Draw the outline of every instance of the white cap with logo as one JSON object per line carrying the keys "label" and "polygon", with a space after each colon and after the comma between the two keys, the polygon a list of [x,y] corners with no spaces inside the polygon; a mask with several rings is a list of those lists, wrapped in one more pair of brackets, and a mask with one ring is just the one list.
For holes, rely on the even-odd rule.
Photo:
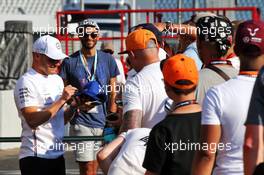
{"label": "white cap with logo", "polygon": [[60,41],[56,38],[53,37],[49,35],[46,35],[39,38],[34,42],[33,47],[33,52],[37,53],[44,54],[50,58],[56,60],[61,60],[69,56],[67,56],[67,55],[62,52],[62,49]]}

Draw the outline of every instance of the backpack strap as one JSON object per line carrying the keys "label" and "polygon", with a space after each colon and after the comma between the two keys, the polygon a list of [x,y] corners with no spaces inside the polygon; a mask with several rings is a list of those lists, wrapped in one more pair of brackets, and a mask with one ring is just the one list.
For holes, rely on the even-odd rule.
{"label": "backpack strap", "polygon": [[214,71],[219,75],[226,81],[230,79],[230,78],[227,74],[217,67],[213,65],[208,65],[205,67]]}

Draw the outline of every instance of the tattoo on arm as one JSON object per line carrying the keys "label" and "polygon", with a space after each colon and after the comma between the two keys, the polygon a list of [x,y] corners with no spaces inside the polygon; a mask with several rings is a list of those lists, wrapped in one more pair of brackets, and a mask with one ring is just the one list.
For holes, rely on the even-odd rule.
{"label": "tattoo on arm", "polygon": [[120,132],[124,132],[128,130],[129,129],[137,128],[141,127],[142,113],[142,111],[140,110],[133,110],[126,112],[123,117],[122,126],[121,124]]}

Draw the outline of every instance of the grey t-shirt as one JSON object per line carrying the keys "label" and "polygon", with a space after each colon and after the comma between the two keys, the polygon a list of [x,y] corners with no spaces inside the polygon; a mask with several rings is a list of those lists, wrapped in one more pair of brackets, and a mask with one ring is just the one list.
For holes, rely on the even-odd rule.
{"label": "grey t-shirt", "polygon": [[[202,105],[204,97],[208,89],[212,88],[211,87],[225,82],[225,81],[219,74],[212,70],[208,68],[204,68],[200,70],[199,75],[199,81],[198,86],[196,92],[196,96],[197,102],[201,105]],[[231,78],[233,78],[238,75],[238,70],[231,66],[224,66],[214,65],[223,71],[225,73]]]}
{"label": "grey t-shirt", "polygon": [[252,94],[252,95],[248,112],[247,119],[245,124],[262,125],[264,125],[264,91],[263,93],[264,87],[264,67],[262,67],[256,80]]}

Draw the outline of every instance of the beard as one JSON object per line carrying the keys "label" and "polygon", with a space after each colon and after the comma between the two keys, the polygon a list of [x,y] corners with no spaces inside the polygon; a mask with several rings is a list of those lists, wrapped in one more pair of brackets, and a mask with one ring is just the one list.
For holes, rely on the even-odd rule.
{"label": "beard", "polygon": [[93,41],[90,43],[86,40],[81,40],[82,47],[83,47],[88,50],[92,49],[96,46],[97,42],[97,40]]}

